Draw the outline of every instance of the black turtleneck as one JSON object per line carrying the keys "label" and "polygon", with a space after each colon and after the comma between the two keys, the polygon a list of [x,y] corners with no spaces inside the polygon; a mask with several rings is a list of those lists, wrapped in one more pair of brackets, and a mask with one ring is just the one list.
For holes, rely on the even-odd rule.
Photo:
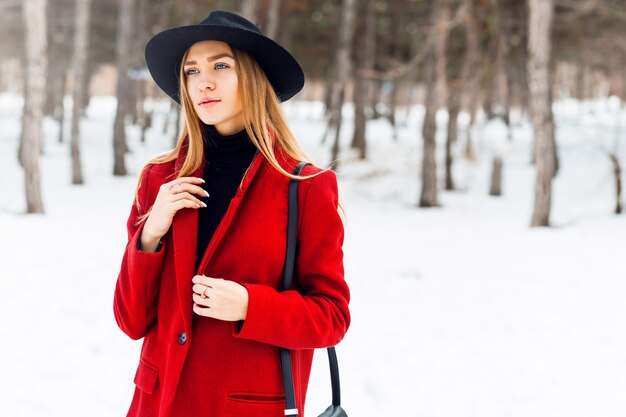
{"label": "black turtleneck", "polygon": [[213,235],[216,230],[239,186],[245,172],[248,168],[257,150],[251,141],[245,129],[232,135],[224,136],[218,133],[214,126],[201,123],[201,127],[204,140],[204,148],[205,164],[203,174],[204,183],[203,188],[207,190],[210,197],[198,197],[207,204],[207,208],[199,208],[199,214],[196,267],[196,271]]}

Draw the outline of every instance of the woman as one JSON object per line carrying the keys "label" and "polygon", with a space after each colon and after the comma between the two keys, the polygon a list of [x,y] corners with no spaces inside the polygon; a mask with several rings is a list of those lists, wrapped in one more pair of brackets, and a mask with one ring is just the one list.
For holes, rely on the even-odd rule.
{"label": "woman", "polygon": [[286,248],[287,190],[293,168],[305,157],[289,129],[280,108],[280,101],[288,100],[302,88],[305,79],[299,64],[286,50],[260,32],[252,23],[233,13],[214,11],[199,25],[174,28],[155,35],[146,46],[146,62],[155,81],[168,95],[181,104],[183,127],[175,149],[150,161],[142,172],[128,222],[128,241],[114,295],[114,313],[119,327],[132,339],[144,338],[139,364],[134,381],[137,387],[127,416],[220,416],[283,416],[285,404],[278,347],[291,349],[296,398],[302,415],[314,348],[332,346],[341,341],[349,325],[349,291],[343,277],[343,224],[338,212],[337,178],[332,171],[309,166],[301,173],[299,195],[298,252],[293,290],[279,291]]}

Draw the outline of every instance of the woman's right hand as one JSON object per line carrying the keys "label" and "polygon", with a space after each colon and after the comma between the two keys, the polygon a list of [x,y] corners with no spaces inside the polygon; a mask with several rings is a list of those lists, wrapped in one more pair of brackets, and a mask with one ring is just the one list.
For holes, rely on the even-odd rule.
{"label": "woman's right hand", "polygon": [[203,178],[193,177],[181,177],[160,186],[159,192],[142,231],[141,242],[142,251],[150,252],[156,250],[159,241],[168,231],[172,223],[174,215],[182,208],[205,208],[206,204],[193,195],[205,196],[208,197],[209,193],[198,185],[204,183]]}

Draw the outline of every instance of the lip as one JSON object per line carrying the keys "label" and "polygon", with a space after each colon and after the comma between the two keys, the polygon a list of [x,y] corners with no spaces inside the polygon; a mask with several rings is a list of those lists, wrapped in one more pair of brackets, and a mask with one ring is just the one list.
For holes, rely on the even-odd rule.
{"label": "lip", "polygon": [[222,100],[213,99],[209,97],[205,97],[203,98],[202,98],[199,104],[199,106],[204,107],[211,107],[216,104],[220,102]]}

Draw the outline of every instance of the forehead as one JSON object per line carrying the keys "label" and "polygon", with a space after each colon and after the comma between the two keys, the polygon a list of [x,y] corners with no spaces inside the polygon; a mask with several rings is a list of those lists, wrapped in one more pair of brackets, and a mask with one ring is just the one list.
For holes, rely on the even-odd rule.
{"label": "forehead", "polygon": [[188,50],[187,58],[191,59],[208,55],[214,55],[226,53],[232,56],[233,55],[231,47],[225,42],[211,40],[195,42]]}

